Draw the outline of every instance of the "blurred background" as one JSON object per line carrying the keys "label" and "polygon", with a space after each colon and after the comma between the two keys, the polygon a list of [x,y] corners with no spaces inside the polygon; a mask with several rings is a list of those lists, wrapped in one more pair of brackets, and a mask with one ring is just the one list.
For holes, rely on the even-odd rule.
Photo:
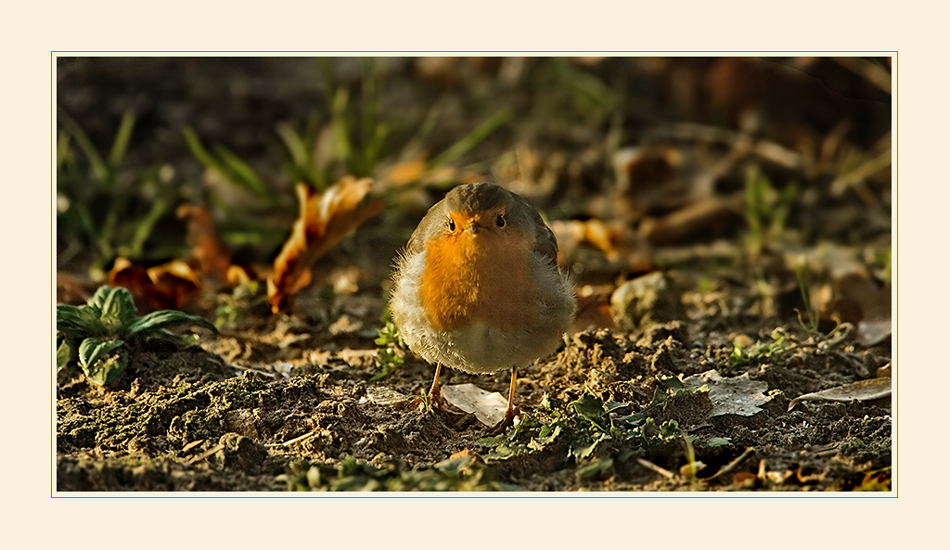
{"label": "blurred background", "polygon": [[128,286],[142,309],[179,308],[220,313],[223,296],[268,294],[260,313],[313,311],[313,301],[333,296],[368,296],[364,317],[377,322],[384,308],[392,260],[426,210],[457,183],[490,180],[524,196],[539,209],[559,238],[561,264],[575,275],[580,312],[574,330],[610,326],[635,327],[640,322],[616,293],[627,281],[661,271],[675,290],[671,300],[692,317],[738,314],[827,327],[842,321],[861,323],[869,344],[889,331],[892,196],[890,58],[609,57],[605,58],[495,57],[485,58],[61,57],[56,60],[57,142],[57,289],[60,302],[83,303],[100,283]]}

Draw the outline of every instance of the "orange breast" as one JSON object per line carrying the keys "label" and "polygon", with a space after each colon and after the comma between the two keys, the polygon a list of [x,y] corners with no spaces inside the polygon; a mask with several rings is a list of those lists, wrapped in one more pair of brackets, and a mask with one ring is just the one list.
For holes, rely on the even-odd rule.
{"label": "orange breast", "polygon": [[421,300],[431,322],[440,330],[450,330],[480,323],[502,330],[519,330],[532,327],[540,321],[540,293],[531,271],[531,252],[533,248],[533,236],[526,232],[506,232],[482,231],[475,235],[461,231],[430,240],[426,246],[427,257],[425,270],[419,290]]}

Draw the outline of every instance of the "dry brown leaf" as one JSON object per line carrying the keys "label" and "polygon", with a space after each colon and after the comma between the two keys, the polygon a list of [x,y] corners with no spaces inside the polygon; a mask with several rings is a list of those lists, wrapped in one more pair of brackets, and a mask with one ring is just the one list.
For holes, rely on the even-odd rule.
{"label": "dry brown leaf", "polygon": [[231,265],[231,254],[219,237],[215,223],[211,213],[205,204],[193,205],[188,203],[180,205],[176,212],[178,217],[187,221],[187,236],[192,248],[190,253],[196,264],[199,272],[206,282],[210,282],[215,286],[221,286],[228,282],[229,269]]}
{"label": "dry brown leaf", "polygon": [[189,264],[181,260],[172,260],[172,261],[146,270],[148,276],[158,293],[167,297],[170,308],[181,309],[190,303],[202,289],[202,283]]}
{"label": "dry brown leaf", "polygon": [[108,284],[113,287],[124,287],[130,292],[140,312],[166,308],[168,297],[163,294],[159,295],[147,273],[146,269],[142,266],[133,264],[127,258],[117,257],[107,277]]}
{"label": "dry brown leaf", "polygon": [[358,180],[348,175],[322,193],[302,183],[297,185],[296,189],[300,206],[300,216],[294,224],[292,233],[274,263],[274,270],[267,280],[269,302],[274,313],[279,312],[287,297],[307,286],[312,279],[311,268],[313,263],[336,245],[348,232],[382,211],[384,203],[380,198],[363,204],[364,198],[372,187],[373,179],[367,178]]}
{"label": "dry brown leaf", "polygon": [[399,163],[390,169],[385,179],[390,182],[397,185],[404,185],[416,180],[420,179],[423,174],[426,164],[425,160],[421,158],[415,159]]}
{"label": "dry brown leaf", "polygon": [[226,277],[226,281],[229,286],[235,287],[249,283],[253,278],[244,267],[234,265],[230,265],[227,270]]}
{"label": "dry brown leaf", "polygon": [[803,395],[791,400],[788,408],[789,412],[802,401],[835,401],[839,402],[862,401],[867,401],[889,397],[891,393],[891,376],[873,378],[820,391]]}
{"label": "dry brown leaf", "polygon": [[598,219],[590,219],[585,221],[577,220],[551,221],[550,226],[556,237],[559,247],[558,261],[563,263],[566,253],[586,244],[600,250],[609,262],[624,260],[631,271],[636,272],[649,271],[652,267],[652,254],[648,243],[635,232],[629,224],[620,220],[614,220],[608,224]]}
{"label": "dry brown leaf", "polygon": [[465,457],[469,458],[473,461],[481,459],[478,454],[470,449],[466,448],[461,451],[459,451],[450,455],[449,459],[452,460],[459,458]]}
{"label": "dry brown leaf", "polygon": [[191,303],[203,287],[201,282],[189,265],[183,261],[177,260],[147,269],[123,257],[118,257],[108,275],[108,284],[113,287],[121,286],[129,290],[141,312],[169,309],[181,309]]}

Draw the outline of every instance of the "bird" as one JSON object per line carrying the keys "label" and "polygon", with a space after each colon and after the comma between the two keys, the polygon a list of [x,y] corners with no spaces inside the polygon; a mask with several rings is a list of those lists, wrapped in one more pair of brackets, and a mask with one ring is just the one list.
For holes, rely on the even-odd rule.
{"label": "bird", "polygon": [[524,198],[490,182],[456,185],[425,214],[396,260],[389,308],[395,325],[409,349],[437,368],[427,399],[432,406],[445,411],[439,380],[443,365],[471,374],[492,373],[510,367],[511,373],[507,408],[503,419],[488,432],[495,436],[511,426],[521,410],[514,405],[517,371],[554,352],[574,318],[576,308],[571,277],[557,266],[557,240],[538,212]]}

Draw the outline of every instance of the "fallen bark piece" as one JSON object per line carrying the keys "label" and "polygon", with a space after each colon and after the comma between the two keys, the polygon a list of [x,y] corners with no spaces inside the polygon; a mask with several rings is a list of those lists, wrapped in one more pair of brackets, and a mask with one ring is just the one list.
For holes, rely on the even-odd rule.
{"label": "fallen bark piece", "polygon": [[504,417],[507,406],[507,399],[497,392],[489,392],[478,387],[473,384],[463,384],[451,386],[445,386],[441,389],[443,398],[449,403],[466,413],[475,414],[476,418],[484,425],[491,427],[499,423]]}
{"label": "fallen bark piece", "polygon": [[846,402],[855,401],[868,401],[888,397],[892,394],[890,377],[879,377],[865,380],[803,395],[791,400],[788,408],[789,412],[802,401]]}

